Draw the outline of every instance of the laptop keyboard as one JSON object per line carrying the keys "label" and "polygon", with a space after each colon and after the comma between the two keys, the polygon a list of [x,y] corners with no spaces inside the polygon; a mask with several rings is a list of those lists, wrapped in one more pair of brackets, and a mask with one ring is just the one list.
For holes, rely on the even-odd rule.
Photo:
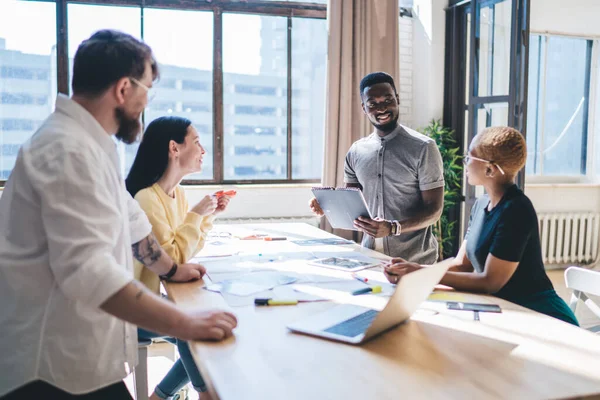
{"label": "laptop keyboard", "polygon": [[379,312],[375,310],[369,310],[352,318],[342,322],[324,330],[325,332],[332,333],[344,336],[350,337],[354,337],[361,334],[366,332],[366,331],[373,321]]}

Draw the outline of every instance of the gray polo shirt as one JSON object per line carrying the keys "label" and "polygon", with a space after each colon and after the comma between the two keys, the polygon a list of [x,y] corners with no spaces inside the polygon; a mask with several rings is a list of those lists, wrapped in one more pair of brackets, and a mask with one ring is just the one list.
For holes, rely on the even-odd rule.
{"label": "gray polo shirt", "polygon": [[[404,220],[410,218],[423,207],[421,191],[444,187],[443,165],[440,153],[434,140],[407,127],[399,126],[396,130],[382,138],[375,133],[355,142],[346,155],[344,181],[348,183],[358,183],[362,186],[364,196],[372,216],[390,220]],[[394,257],[401,257],[413,262],[428,264],[437,262],[438,244],[430,227],[421,230],[383,238],[383,247],[385,254]],[[361,245],[370,248],[375,248],[375,239],[365,234]]]}

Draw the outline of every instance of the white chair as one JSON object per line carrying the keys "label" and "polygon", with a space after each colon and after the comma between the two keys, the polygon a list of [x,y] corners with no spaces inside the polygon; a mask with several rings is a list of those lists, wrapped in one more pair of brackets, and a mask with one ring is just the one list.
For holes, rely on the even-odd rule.
{"label": "white chair", "polygon": [[134,384],[135,390],[136,400],[148,400],[148,352],[148,347],[152,344],[152,340],[140,340],[138,343],[138,365],[135,367],[133,372],[134,376]]}
{"label": "white chair", "polygon": [[[586,306],[600,319],[600,306],[588,297],[587,295],[600,296],[600,272],[578,267],[568,267],[565,272],[565,279],[566,287],[573,290],[570,303],[569,305],[572,311],[575,313],[579,300],[583,301]],[[600,333],[600,325],[598,325],[587,329],[596,333]]]}

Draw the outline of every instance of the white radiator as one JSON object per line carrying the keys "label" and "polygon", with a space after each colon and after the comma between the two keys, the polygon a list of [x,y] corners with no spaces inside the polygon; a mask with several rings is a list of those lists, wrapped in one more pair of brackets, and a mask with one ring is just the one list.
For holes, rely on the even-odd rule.
{"label": "white radiator", "polygon": [[246,224],[269,223],[305,223],[309,224],[313,226],[319,227],[319,223],[320,219],[317,217],[257,217],[253,218],[220,218],[215,221],[215,223],[220,224]]}
{"label": "white radiator", "polygon": [[600,222],[600,214],[596,213],[543,213],[538,215],[539,226],[543,260],[545,264],[590,264],[596,261],[598,254]]}

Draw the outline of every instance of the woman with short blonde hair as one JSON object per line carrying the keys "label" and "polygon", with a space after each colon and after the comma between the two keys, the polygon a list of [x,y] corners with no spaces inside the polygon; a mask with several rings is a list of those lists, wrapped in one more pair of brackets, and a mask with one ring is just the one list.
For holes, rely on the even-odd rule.
{"label": "woman with short blonde hair", "polygon": [[[528,197],[515,184],[516,175],[524,167],[527,155],[525,138],[517,130],[507,127],[486,128],[473,139],[464,158],[468,183],[472,185],[483,185],[487,193],[477,200],[472,209],[467,233],[453,265],[442,279],[441,283],[459,290],[492,294],[501,298],[578,326],[577,319],[567,305],[556,293],[545,271],[542,256],[536,211]],[[396,283],[404,274],[426,267],[395,258],[384,273],[392,283]]]}

